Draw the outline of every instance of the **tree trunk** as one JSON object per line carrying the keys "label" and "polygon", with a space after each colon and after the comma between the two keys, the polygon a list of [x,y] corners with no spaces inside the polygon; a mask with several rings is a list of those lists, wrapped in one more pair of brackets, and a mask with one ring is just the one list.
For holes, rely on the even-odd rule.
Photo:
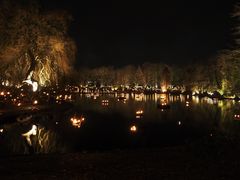
{"label": "tree trunk", "polygon": [[26,75],[26,79],[27,79],[31,80],[32,78],[33,71],[35,70],[36,65],[36,61],[33,53],[31,49],[29,49],[28,52],[28,54],[30,58],[30,66],[28,70]]}

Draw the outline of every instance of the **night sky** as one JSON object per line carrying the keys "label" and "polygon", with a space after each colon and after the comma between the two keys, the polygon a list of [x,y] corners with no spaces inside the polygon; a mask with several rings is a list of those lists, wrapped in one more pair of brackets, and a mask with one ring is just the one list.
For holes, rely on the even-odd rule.
{"label": "night sky", "polygon": [[94,67],[105,65],[119,67],[129,64],[137,65],[146,62],[156,63],[161,62],[171,64],[183,64],[195,62],[205,62],[216,54],[220,50],[234,47],[233,38],[232,34],[234,25],[234,21],[231,17],[233,6],[237,1],[233,0],[183,1],[185,0],[165,1],[117,1],[113,2],[109,1],[97,1],[99,2],[89,1],[80,2],[73,0],[43,0],[44,6],[48,9],[66,9],[72,13],[74,20],[71,26],[70,31],[71,36],[75,39],[78,49],[77,60],[76,64],[78,68],[83,66]]}

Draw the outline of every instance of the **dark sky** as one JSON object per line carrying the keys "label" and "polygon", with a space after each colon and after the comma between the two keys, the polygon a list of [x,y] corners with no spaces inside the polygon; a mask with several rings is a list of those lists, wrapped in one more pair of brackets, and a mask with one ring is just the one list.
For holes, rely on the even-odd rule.
{"label": "dark sky", "polygon": [[196,62],[205,62],[210,57],[214,56],[219,50],[229,48],[233,45],[232,36],[233,21],[230,14],[233,9],[233,5],[238,1],[234,0],[203,0],[199,1],[195,0],[190,1],[178,0],[153,1],[147,0],[141,3],[140,1],[126,1],[122,0],[110,1],[98,1],[97,3],[93,1],[59,0],[44,1],[46,7],[56,9],[61,8],[69,10],[73,14],[74,20],[70,30],[71,35],[75,40],[78,46],[77,67],[85,66],[94,67],[104,65],[123,66],[127,64],[141,64],[145,62],[162,62],[172,64],[180,64]]}

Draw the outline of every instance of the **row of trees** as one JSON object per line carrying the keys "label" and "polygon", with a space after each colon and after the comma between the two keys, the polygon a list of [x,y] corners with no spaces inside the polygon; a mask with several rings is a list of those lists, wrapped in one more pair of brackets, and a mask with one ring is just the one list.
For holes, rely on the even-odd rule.
{"label": "row of trees", "polygon": [[[236,26],[236,49],[222,51],[212,59],[208,61],[208,64],[194,64],[182,66],[172,66],[160,63],[157,64],[147,63],[137,66],[128,65],[122,68],[106,67],[101,67],[93,69],[83,68],[73,71],[72,65],[75,58],[76,49],[75,44],[68,34],[68,29],[71,21],[71,17],[68,13],[60,11],[44,11],[36,0],[3,0],[0,4],[0,70],[1,74],[0,78],[1,82],[7,81],[11,84],[20,84],[25,80],[34,80],[43,86],[53,85],[60,82],[61,79],[66,82],[70,82],[78,84],[85,84],[90,81],[102,85],[126,85],[131,86],[138,85],[154,87],[170,87],[183,88],[186,90],[211,91],[218,91],[222,94],[240,94],[240,51],[239,44],[240,26]],[[236,20],[240,20],[240,6],[237,4],[233,16]]]}
{"label": "row of trees", "polygon": [[210,91],[217,91],[222,94],[231,95],[240,95],[240,23],[239,25],[240,17],[240,4],[237,4],[233,12],[232,17],[237,23],[234,34],[236,43],[233,49],[224,50],[220,52],[213,58],[209,59],[208,63],[202,64],[189,64],[181,67],[179,66],[172,66],[165,64],[157,63],[159,64],[146,63],[137,67],[130,65],[121,68],[115,69],[112,67],[102,67],[94,69],[88,69],[84,68],[75,73],[74,78],[77,82],[83,84],[89,81],[97,82],[104,85],[127,85],[131,86],[135,85],[152,86],[152,87],[156,86],[173,85],[170,87],[182,88],[186,90],[201,91],[199,92]]}
{"label": "row of trees", "polygon": [[156,64],[150,63],[146,63],[142,65],[137,66],[129,65],[121,68],[107,67],[101,67],[93,69],[83,68],[75,72],[72,76],[72,81],[78,84],[86,84],[89,82],[95,82],[95,84],[107,86],[110,85],[114,85],[118,86],[122,85],[127,86],[133,86],[140,85],[145,87],[149,86],[150,87],[166,87],[174,89],[196,91],[203,92],[208,91],[212,92],[217,91],[221,94],[232,95],[240,95],[240,50],[237,49],[233,50],[228,50],[221,52],[214,58],[209,60],[207,64],[192,64],[181,66],[173,66],[165,64],[160,63]]}

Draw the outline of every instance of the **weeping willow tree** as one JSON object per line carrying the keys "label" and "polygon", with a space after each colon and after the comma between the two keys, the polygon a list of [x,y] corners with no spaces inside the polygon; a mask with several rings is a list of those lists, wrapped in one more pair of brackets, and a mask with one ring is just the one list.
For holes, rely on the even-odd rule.
{"label": "weeping willow tree", "polygon": [[39,85],[43,86],[52,85],[59,82],[62,77],[70,73],[72,64],[75,58],[76,47],[74,43],[68,34],[68,30],[71,20],[71,16],[65,12],[60,11],[48,12],[42,10],[37,2],[28,0],[12,1],[14,0],[8,1],[7,0],[0,3],[0,62],[1,78],[9,81],[14,84],[18,84],[23,82],[23,80],[34,81],[38,82]]}

